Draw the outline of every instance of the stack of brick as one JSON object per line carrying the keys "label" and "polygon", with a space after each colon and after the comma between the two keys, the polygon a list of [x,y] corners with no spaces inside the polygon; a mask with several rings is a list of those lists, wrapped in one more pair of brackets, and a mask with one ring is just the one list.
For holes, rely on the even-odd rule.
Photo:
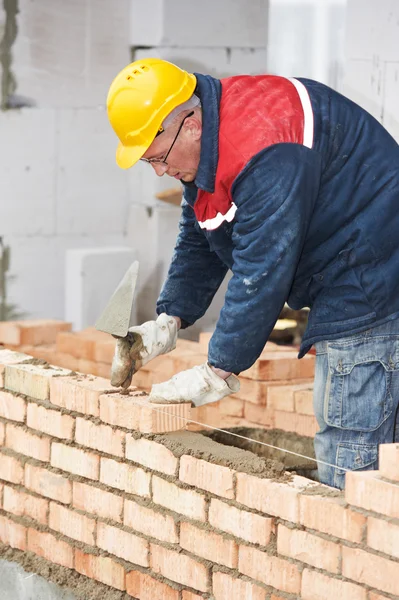
{"label": "stack of brick", "polygon": [[[297,348],[293,346],[281,346],[269,342],[253,367],[240,374],[241,391],[214,404],[192,410],[192,417],[194,421],[216,427],[232,427],[237,426],[279,429],[312,438],[318,429],[312,405],[314,363],[315,357],[309,354],[301,360],[297,360]],[[88,374],[97,375],[108,379],[116,341],[110,336],[90,328],[77,332],[71,332],[69,323],[48,321],[49,334],[33,335],[35,321],[30,322],[4,323],[0,329],[0,342],[8,346],[11,335],[7,333],[7,327],[21,331],[20,335],[11,338],[16,341],[21,340],[10,347],[60,366]],[[134,377],[133,384],[139,388],[149,392],[152,385],[168,379],[178,372],[206,362],[210,333],[201,333],[199,342],[195,342],[179,339],[175,350],[167,355],[158,357],[140,370]],[[190,424],[192,430],[204,429],[201,425]],[[43,322],[39,322],[39,330],[43,329]],[[29,330],[29,337],[24,333]]]}
{"label": "stack of brick", "polygon": [[250,453],[222,446],[197,433],[181,432],[157,435],[157,431],[170,431],[190,415],[188,405],[158,407],[160,412],[151,410],[146,397],[133,392],[130,397],[108,392],[108,381],[92,376],[71,376],[67,370],[26,362],[26,357],[4,350],[0,354],[3,387],[0,391],[0,543],[7,549],[36,555],[43,561],[70,569],[139,600],[198,600],[202,598],[218,600],[296,600],[326,600],[337,597],[343,600],[387,600],[399,597],[399,444],[384,445],[381,449],[380,471],[348,473],[346,495],[298,476],[289,476]]}

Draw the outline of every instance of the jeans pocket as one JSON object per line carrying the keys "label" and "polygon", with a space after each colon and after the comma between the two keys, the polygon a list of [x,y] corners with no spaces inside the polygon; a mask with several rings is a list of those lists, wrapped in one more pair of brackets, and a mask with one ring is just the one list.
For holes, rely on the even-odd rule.
{"label": "jeans pocket", "polygon": [[392,373],[397,367],[394,358],[396,354],[396,347],[391,347],[389,343],[380,348],[378,343],[364,342],[359,345],[356,341],[353,345],[347,344],[332,343],[328,345],[328,375],[324,408],[324,417],[327,424],[333,427],[361,432],[369,432],[378,429],[387,418],[393,413],[393,400],[391,392]]}
{"label": "jeans pocket", "polygon": [[354,471],[355,470],[364,470],[377,469],[378,461],[378,444],[371,444],[342,442],[337,445],[336,465],[341,468],[335,470],[334,479],[334,486],[342,489],[344,486],[346,470]]}

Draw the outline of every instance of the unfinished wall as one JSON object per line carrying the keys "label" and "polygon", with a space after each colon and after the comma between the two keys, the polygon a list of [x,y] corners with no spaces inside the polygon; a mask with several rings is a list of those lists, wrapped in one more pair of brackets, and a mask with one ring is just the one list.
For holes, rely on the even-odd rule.
{"label": "unfinished wall", "polygon": [[352,99],[360,104],[384,125],[395,139],[399,141],[399,23],[399,3],[395,0],[383,0],[379,2],[372,0],[348,0],[346,34],[346,53],[344,92]]}
{"label": "unfinished wall", "polygon": [[[74,571],[110,587],[101,597],[147,600],[198,600],[205,597],[215,600],[295,600],[321,600],[339,597],[345,600],[378,600],[399,598],[399,535],[399,444],[384,445],[381,450],[381,472],[350,473],[345,494],[298,476],[284,474],[282,465],[237,449],[226,448],[198,434],[186,432],[155,434],[177,428],[177,422],[190,418],[188,405],[157,406],[158,412],[149,408],[146,398],[133,392],[130,396],[106,393],[108,383],[95,377],[71,376],[61,369],[20,362],[21,358],[3,349],[0,358],[4,386],[0,391],[0,531],[1,553],[40,571],[44,561],[52,562],[51,576],[73,587],[80,598],[87,598],[84,581],[73,578]],[[44,560],[32,563],[34,554]]]}

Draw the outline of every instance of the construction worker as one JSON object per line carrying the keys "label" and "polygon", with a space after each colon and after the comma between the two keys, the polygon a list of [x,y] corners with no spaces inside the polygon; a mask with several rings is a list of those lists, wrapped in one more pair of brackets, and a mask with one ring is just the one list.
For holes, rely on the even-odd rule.
{"label": "construction worker", "polygon": [[397,422],[399,391],[399,145],[371,115],[344,96],[315,81],[266,75],[229,77],[221,80],[187,72],[159,58],[135,61],[120,72],[111,85],[107,99],[108,117],[120,141],[116,156],[117,164],[126,170],[139,160],[147,162],[159,177],[166,174],[181,181],[184,189],[180,230],[169,271],[157,304],[158,319],[131,329],[138,343],[118,342],[112,369],[112,384],[129,386],[132,373],[151,359],[174,348],[178,330],[192,324],[204,314],[229,268],[232,272],[221,313],[209,345],[208,363],[180,373],[151,389],[152,401],[190,401],[196,406],[219,400],[240,388],[236,375],[252,366],[261,353],[285,302],[294,309],[310,307],[309,320],[299,353],[300,359],[315,345],[317,355],[313,405],[320,429],[314,440],[320,481],[342,489],[346,470],[378,469],[378,444],[399,440]]}

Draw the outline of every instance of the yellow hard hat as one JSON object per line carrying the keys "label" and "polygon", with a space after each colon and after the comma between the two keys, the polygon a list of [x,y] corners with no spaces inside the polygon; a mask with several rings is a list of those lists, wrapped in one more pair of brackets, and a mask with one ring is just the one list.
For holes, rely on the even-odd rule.
{"label": "yellow hard hat", "polygon": [[107,110],[109,120],[120,141],[116,154],[116,163],[122,168],[126,169],[134,165],[143,155],[149,147],[158,133],[163,132],[162,123],[172,110],[189,99],[194,92],[196,85],[196,77],[173,64],[164,60],[155,58],[150,58],[136,61],[125,67],[116,77],[111,84],[107,98]]}

